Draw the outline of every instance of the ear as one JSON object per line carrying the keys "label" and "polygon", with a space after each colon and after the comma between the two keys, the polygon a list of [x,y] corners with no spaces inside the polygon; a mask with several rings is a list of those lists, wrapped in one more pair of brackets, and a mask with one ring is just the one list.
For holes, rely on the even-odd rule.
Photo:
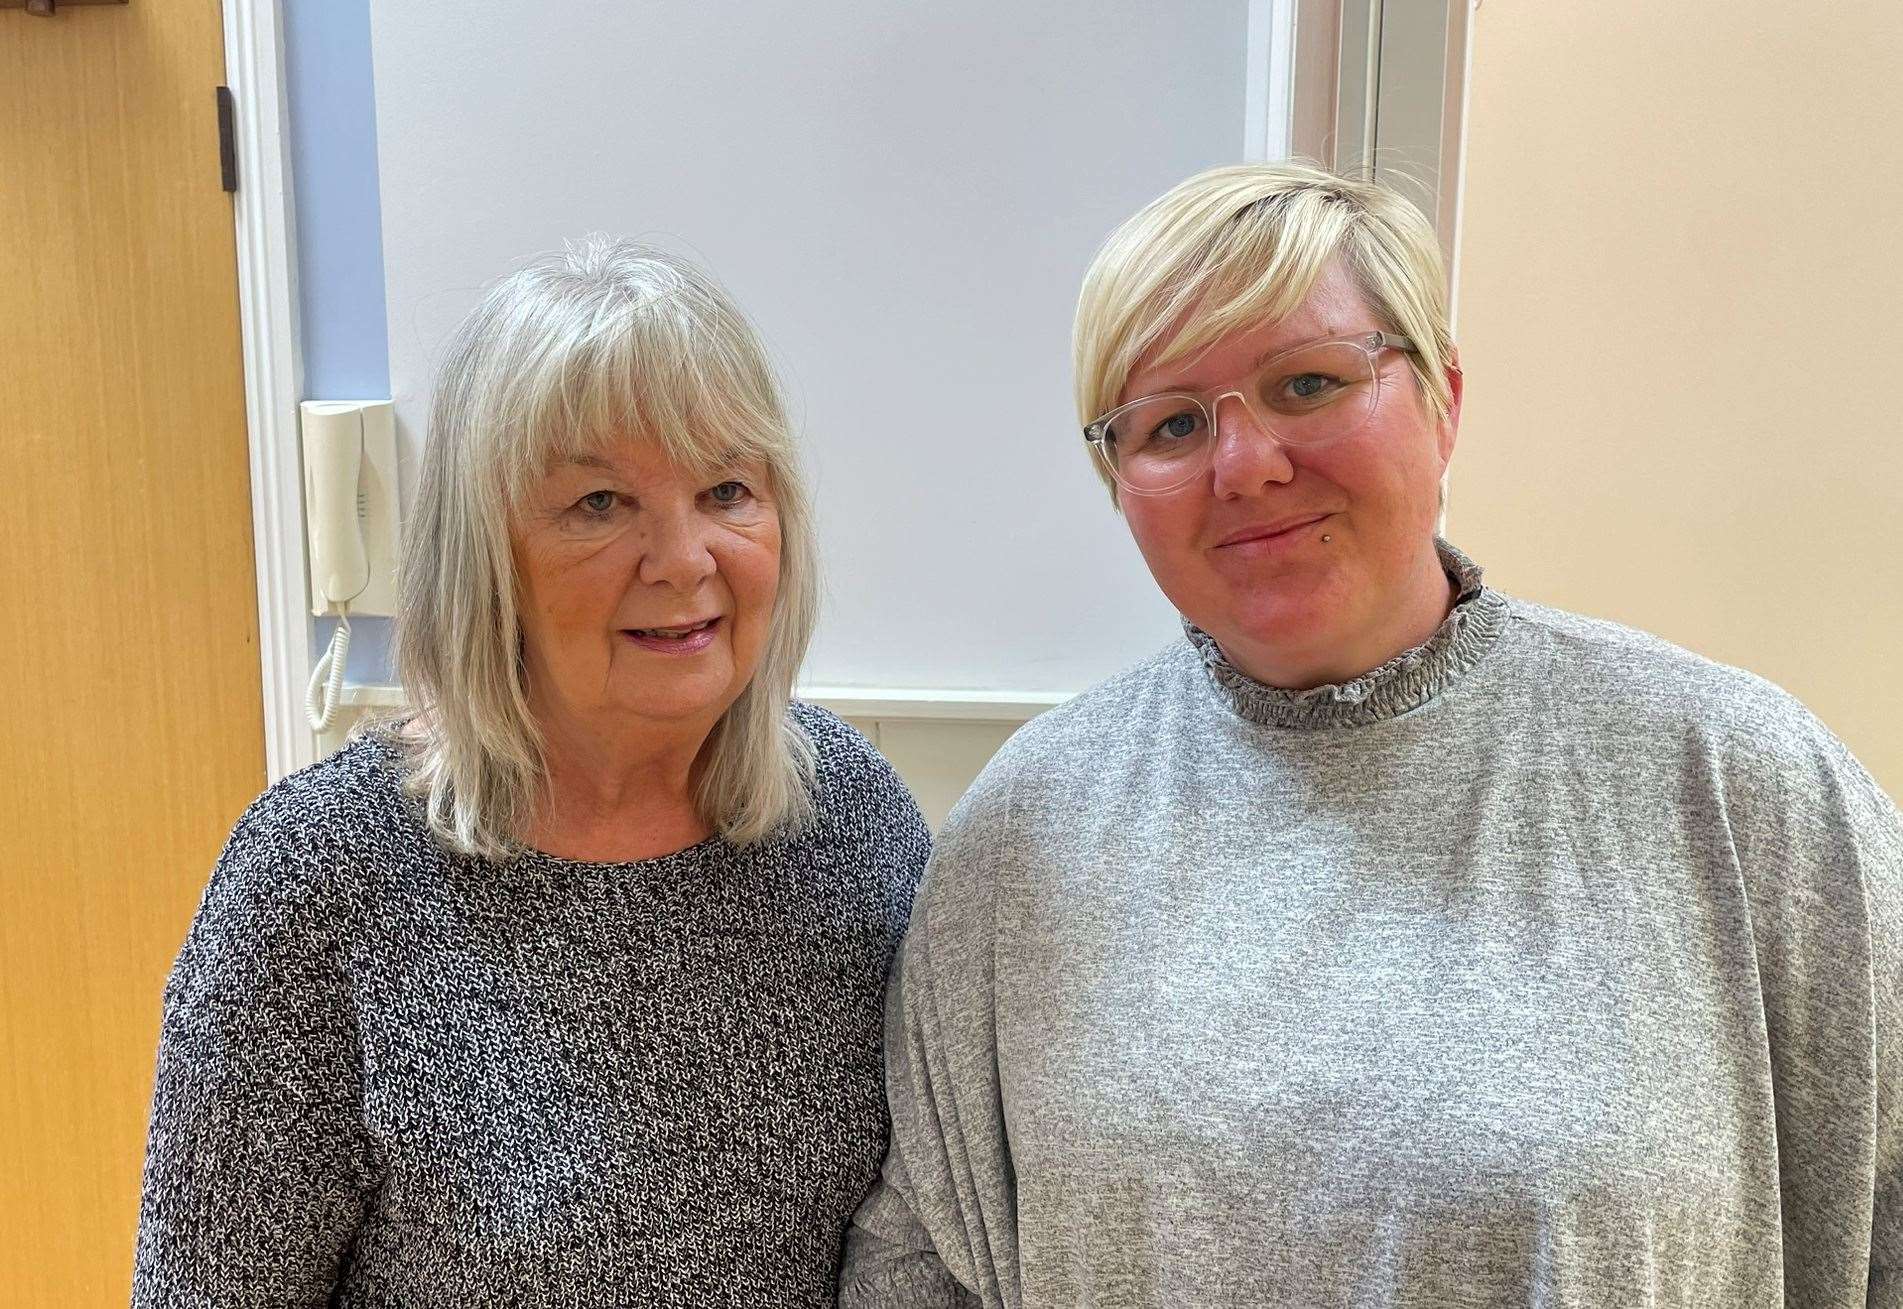
{"label": "ear", "polygon": [[1456,443],[1464,393],[1464,376],[1459,365],[1458,350],[1450,356],[1444,372],[1449,394],[1448,416],[1438,423],[1437,439],[1443,470],[1450,462]]}

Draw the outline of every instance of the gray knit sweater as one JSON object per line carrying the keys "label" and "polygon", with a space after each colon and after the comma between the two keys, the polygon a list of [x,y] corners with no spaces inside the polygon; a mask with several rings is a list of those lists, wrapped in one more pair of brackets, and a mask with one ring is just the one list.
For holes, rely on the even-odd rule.
{"label": "gray knit sweater", "polygon": [[395,752],[371,738],[272,787],[237,823],[167,987],[136,1261],[134,1303],[148,1309],[328,1305],[360,1307],[831,1305],[844,1225],[875,1175],[886,1142],[878,1019],[883,982],[927,852],[929,837],[905,788],[861,736],[821,709],[794,707],[818,754],[818,824],[804,836],[738,849],[716,837],[666,857],[616,865],[531,854],[501,866],[445,854],[399,792]]}
{"label": "gray knit sweater", "polygon": [[888,1079],[895,1134],[883,1177],[849,1235],[841,1306],[1251,1306],[1571,1306],[1583,1309],[1903,1306],[1903,839],[1895,806],[1815,718],[1769,684],[1628,630],[1504,597],[1446,549],[1462,598],[1433,640],[1356,682],[1299,694],[1268,689],[1238,673],[1203,633],[1033,722],[992,762],[940,834],[888,1003]]}

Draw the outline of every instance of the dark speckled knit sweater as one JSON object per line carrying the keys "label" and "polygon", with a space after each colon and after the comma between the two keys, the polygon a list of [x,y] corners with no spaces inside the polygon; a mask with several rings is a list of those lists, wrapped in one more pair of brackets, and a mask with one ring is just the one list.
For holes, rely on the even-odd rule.
{"label": "dark speckled knit sweater", "polygon": [[886,1140],[880,1053],[881,987],[927,853],[929,836],[901,782],[861,736],[821,709],[794,707],[819,756],[818,825],[802,837],[738,850],[717,837],[663,858],[615,865],[531,854],[501,866],[445,854],[399,793],[395,751],[371,738],[274,786],[242,816],[217,867],[168,986],[136,1258],[135,1306],[681,1306],[831,1305],[843,1227],[876,1173]]}

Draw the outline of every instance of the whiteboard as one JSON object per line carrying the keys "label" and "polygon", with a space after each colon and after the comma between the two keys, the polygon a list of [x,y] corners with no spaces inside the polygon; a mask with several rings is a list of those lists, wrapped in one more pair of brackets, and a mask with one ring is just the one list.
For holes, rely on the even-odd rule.
{"label": "whiteboard", "polygon": [[657,242],[712,269],[762,331],[784,379],[815,489],[827,601],[802,683],[849,687],[1074,692],[1180,637],[1179,628],[1090,468],[1070,402],[1069,330],[1078,284],[1099,242],[1135,208],[1192,172],[1235,159],[1243,143],[1248,1],[975,0],[941,3],[591,0],[553,5],[483,0],[452,5],[373,4],[372,31],[392,387],[405,459],[411,469],[426,426],[429,382],[444,339],[489,281],[570,237],[597,230]]}

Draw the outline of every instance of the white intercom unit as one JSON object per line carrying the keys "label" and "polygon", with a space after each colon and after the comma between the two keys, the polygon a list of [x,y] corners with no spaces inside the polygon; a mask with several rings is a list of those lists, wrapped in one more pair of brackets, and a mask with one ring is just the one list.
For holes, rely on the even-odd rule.
{"label": "white intercom unit", "polygon": [[307,704],[312,729],[324,732],[334,719],[341,690],[351,617],[393,615],[398,544],[398,496],[393,405],[387,401],[304,401],[301,412],[311,609],[314,616],[338,616],[340,623],[329,649],[314,670]]}

